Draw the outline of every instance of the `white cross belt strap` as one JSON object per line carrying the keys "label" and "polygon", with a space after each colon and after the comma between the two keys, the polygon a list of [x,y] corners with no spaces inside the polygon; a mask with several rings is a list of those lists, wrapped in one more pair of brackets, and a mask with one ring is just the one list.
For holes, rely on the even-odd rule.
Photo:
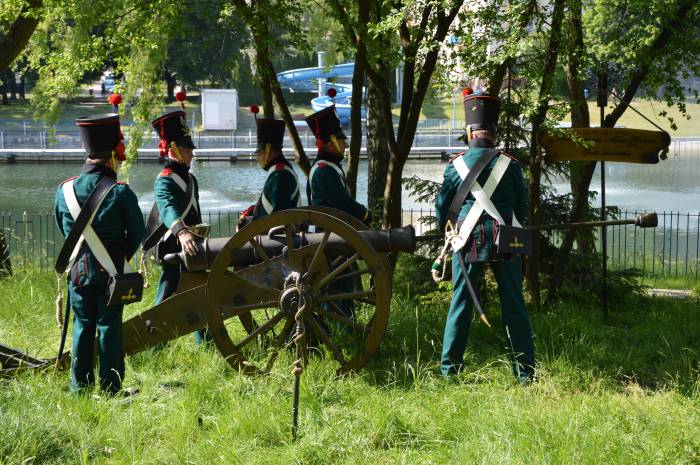
{"label": "white cross belt strap", "polygon": [[[197,209],[195,198],[194,186],[192,184],[190,191],[191,194],[188,200],[188,203],[181,216],[181,218],[184,222],[184,220],[190,212],[192,208]],[[170,173],[168,176],[174,181],[183,192],[188,193],[188,184],[182,178],[182,177],[175,173]],[[170,236],[172,234],[171,225],[166,225],[167,229],[161,240],[167,240]],[[189,183],[195,183],[191,174],[189,178]]]}
{"label": "white cross belt strap", "polygon": [[314,174],[319,167],[318,164],[323,163],[334,169],[338,173],[343,183],[344,188],[345,186],[345,176],[342,170],[339,166],[334,163],[330,162],[324,159],[323,161],[315,163],[312,167],[310,171],[308,179],[312,180]]}
{"label": "white cross belt strap", "polygon": [[[457,252],[467,243],[468,239],[482,214],[485,210],[492,217],[501,224],[505,224],[504,220],[494,205],[490,198],[503,176],[510,163],[510,159],[501,153],[483,188],[476,180],[472,186],[471,192],[475,200],[459,230],[459,234],[453,237],[451,242],[453,251]],[[459,156],[453,163],[462,181],[467,177],[469,170],[463,157]],[[512,225],[519,227],[521,226],[514,214]]]}
{"label": "white cross belt strap", "polygon": [[[296,196],[296,206],[300,205],[299,204],[300,197],[299,195],[298,178],[296,174],[293,169],[286,165],[284,165],[284,171],[291,173],[295,180],[295,189],[291,197],[293,200]],[[269,200],[265,195],[264,190],[261,196],[261,203],[266,214],[268,215],[272,213],[274,208],[272,204]],[[272,166],[272,167],[268,169],[268,178],[273,172],[277,171],[276,166]],[[312,168],[311,175],[314,173]]]}
{"label": "white cross belt strap", "polygon": [[[99,201],[95,207],[91,217],[73,251],[66,271],[71,268],[83,242],[85,242],[101,265],[110,275],[114,275],[118,274],[116,267],[111,258],[104,245],[95,232],[91,225],[93,220],[103,201],[106,196],[106,193]],[[73,180],[63,183],[63,192],[69,211],[74,220],[78,218],[81,208],[74,191]],[[126,260],[124,262],[124,273],[132,272]],[[107,192],[112,191],[110,188]]]}

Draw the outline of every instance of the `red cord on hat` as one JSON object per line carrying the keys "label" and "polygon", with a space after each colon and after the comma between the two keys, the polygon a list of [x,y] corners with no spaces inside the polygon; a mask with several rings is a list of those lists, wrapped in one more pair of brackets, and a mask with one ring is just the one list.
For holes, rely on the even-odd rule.
{"label": "red cord on hat", "polygon": [[160,122],[161,130],[161,140],[158,146],[159,148],[159,156],[164,159],[167,155],[168,150],[167,143],[164,130],[164,122],[162,121]]}

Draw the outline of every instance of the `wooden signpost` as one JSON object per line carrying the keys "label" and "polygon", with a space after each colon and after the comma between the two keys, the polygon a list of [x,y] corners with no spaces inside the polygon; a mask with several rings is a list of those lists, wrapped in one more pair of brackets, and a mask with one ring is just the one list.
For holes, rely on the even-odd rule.
{"label": "wooden signpost", "polygon": [[551,161],[603,161],[633,163],[652,164],[658,163],[661,155],[669,149],[671,139],[668,133],[661,131],[621,128],[572,128],[562,130],[562,133],[555,135],[545,132],[540,133],[539,142],[545,148],[547,158]]}

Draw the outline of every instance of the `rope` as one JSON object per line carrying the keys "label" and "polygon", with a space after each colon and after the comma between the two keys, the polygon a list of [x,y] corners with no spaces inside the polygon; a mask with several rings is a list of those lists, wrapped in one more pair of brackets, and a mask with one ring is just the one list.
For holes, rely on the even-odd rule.
{"label": "rope", "polygon": [[[300,376],[303,372],[303,353],[302,343],[305,336],[305,326],[303,322],[306,311],[306,303],[301,293],[299,293],[299,302],[298,309],[295,315],[296,330],[295,335],[292,341],[296,346],[296,358],[293,364],[292,373],[295,376]],[[299,290],[300,288],[301,273],[297,277],[295,284]]]}
{"label": "rope", "polygon": [[62,279],[65,274],[56,272],[57,282],[57,296],[55,302],[55,315],[57,323],[59,328],[63,328],[63,292]]}
{"label": "rope", "polygon": [[146,255],[147,255],[145,251],[142,251],[139,267],[139,272],[144,278],[144,282],[143,287],[147,289],[151,286],[150,285],[149,279],[146,267]]}
{"label": "rope", "polygon": [[447,262],[446,256],[451,245],[452,240],[458,236],[459,232],[454,227],[449,220],[445,228],[445,242],[438,257],[431,267],[431,275],[435,283],[443,281],[446,274]]}

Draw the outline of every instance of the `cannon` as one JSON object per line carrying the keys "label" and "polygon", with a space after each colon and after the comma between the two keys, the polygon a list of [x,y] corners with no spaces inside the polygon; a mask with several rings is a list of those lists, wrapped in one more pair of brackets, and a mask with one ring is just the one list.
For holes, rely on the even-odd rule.
{"label": "cannon", "polygon": [[[391,270],[387,256],[388,252],[415,251],[415,232],[411,226],[381,231],[367,230],[363,224],[351,216],[335,209],[316,207],[306,207],[274,213],[248,224],[230,238],[214,238],[200,241],[200,254],[194,257],[171,255],[164,257],[168,261],[181,261],[189,270],[181,275],[177,294],[124,322],[123,348],[126,355],[134,354],[207,327],[216,347],[231,367],[246,374],[254,375],[268,372],[280,351],[298,341],[297,334],[302,329],[304,345],[325,346],[336,361],[338,373],[362,368],[377,351],[388,323],[391,298]],[[0,345],[0,376],[13,374],[23,369],[39,369],[54,365],[55,360],[35,359]],[[353,282],[349,289],[337,285],[343,282]]]}

